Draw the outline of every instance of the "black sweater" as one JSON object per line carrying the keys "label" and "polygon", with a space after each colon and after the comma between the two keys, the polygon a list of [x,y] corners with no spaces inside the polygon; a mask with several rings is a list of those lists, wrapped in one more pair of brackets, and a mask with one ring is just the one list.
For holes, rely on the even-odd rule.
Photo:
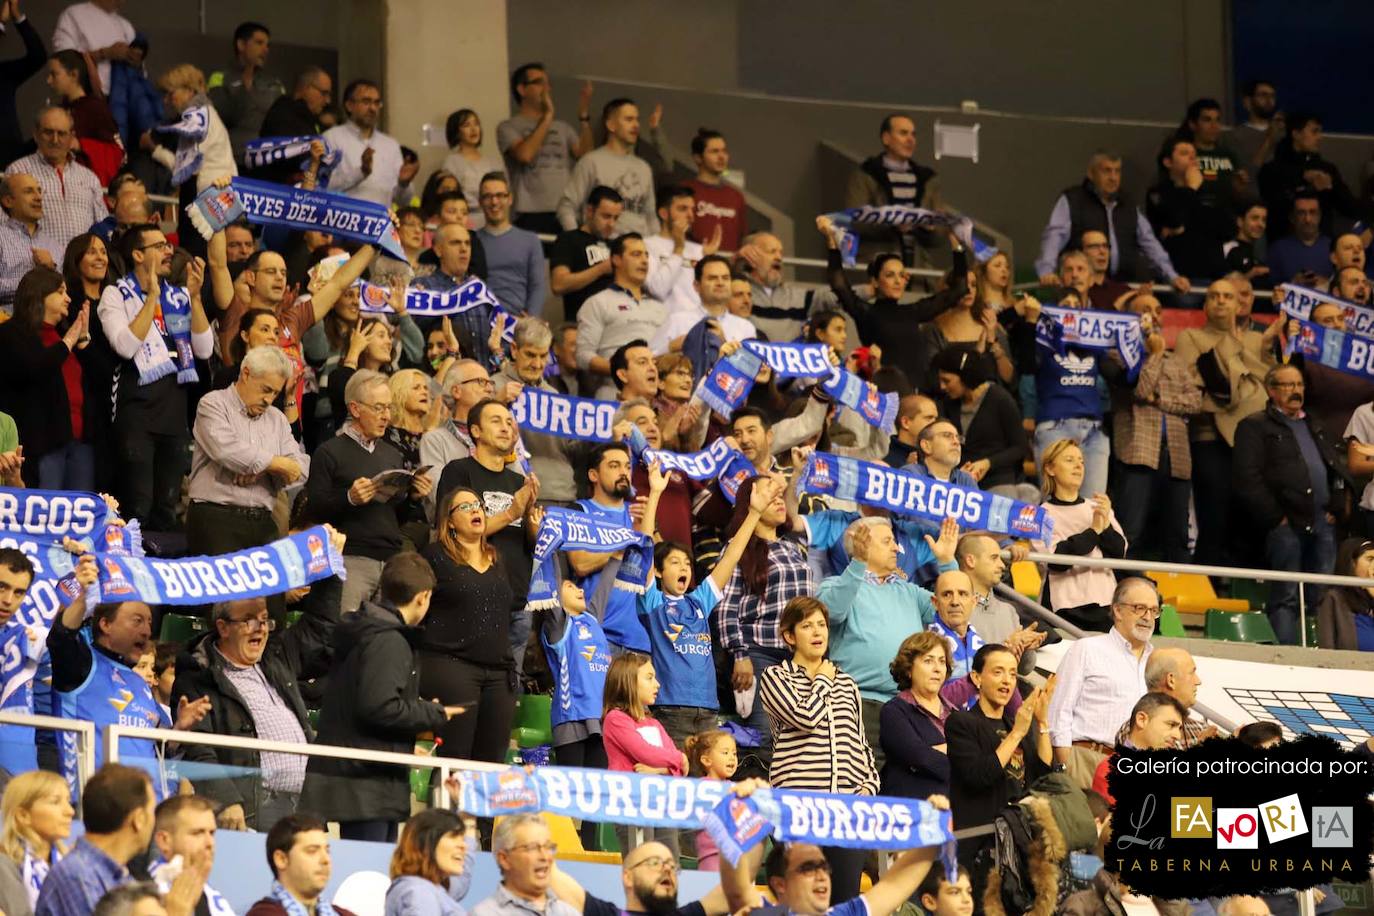
{"label": "black sweater", "polygon": [[970,462],[986,459],[990,460],[990,467],[978,485],[983,489],[1022,482],[1022,464],[1027,452],[1027,437],[1022,425],[1020,410],[1012,396],[997,381],[989,385],[967,429],[962,428],[961,403],[957,400],[946,399],[941,406],[942,415],[957,426],[965,439],[963,450],[963,461]]}
{"label": "black sweater", "polygon": [[1011,730],[1014,717],[1006,712],[1001,720],[989,719],[976,704],[972,710],[951,712],[946,724],[946,735],[951,776],[950,801],[957,830],[992,823],[1003,807],[1023,795],[1026,787],[1050,768],[1036,755],[1035,725],[1021,742],[1022,760],[1019,768],[1010,764],[1004,767],[996,755],[996,748]]}
{"label": "black sweater", "polygon": [[315,522],[331,524],[347,536],[346,553],[384,561],[402,549],[401,521],[409,520],[418,509],[418,504],[399,494],[392,503],[372,502],[356,507],[348,500],[348,490],[356,479],[403,467],[401,455],[392,445],[379,439],[370,454],[349,435],[339,434],[320,445],[312,456],[311,471],[306,487],[308,516]]}

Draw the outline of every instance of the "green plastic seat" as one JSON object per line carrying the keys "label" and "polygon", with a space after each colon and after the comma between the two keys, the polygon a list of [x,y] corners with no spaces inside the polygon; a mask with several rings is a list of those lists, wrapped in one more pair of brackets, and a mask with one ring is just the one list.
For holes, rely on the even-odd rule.
{"label": "green plastic seat", "polygon": [[679,860],[680,868],[684,870],[696,870],[698,866],[698,858],[686,855],[680,855]]}
{"label": "green plastic seat", "polygon": [[307,719],[312,729],[318,730],[319,725],[320,713],[320,709],[307,709]]}
{"label": "green plastic seat", "polygon": [[597,845],[601,851],[618,853],[622,852],[613,824],[604,822],[597,823],[596,839]]}
{"label": "green plastic seat", "polygon": [[1205,623],[1205,637],[1211,639],[1262,644],[1277,644],[1278,639],[1266,615],[1261,612],[1245,612],[1237,613],[1210,609],[1206,612]]}
{"label": "green plastic seat", "polygon": [[1318,647],[1318,620],[1316,614],[1309,610],[1306,619],[1306,646],[1310,648],[1314,648]]}
{"label": "green plastic seat", "polygon": [[1172,605],[1166,604],[1161,606],[1161,611],[1158,621],[1158,635],[1165,637],[1181,638],[1187,635],[1177,608]]}
{"label": "green plastic seat", "polygon": [[[417,768],[410,768],[409,778],[411,793],[420,804],[427,805],[430,795],[432,770],[428,768]],[[433,754],[435,746],[433,741],[419,739],[416,743],[416,752]]]}
{"label": "green plastic seat", "polygon": [[1265,607],[1269,593],[1269,585],[1250,579],[1237,578],[1230,580],[1231,598],[1247,600],[1252,610],[1262,611]]}
{"label": "green plastic seat", "polygon": [[512,734],[517,746],[522,749],[532,748],[553,743],[551,729],[523,728],[514,728]]}
{"label": "green plastic seat", "polygon": [[513,728],[529,728],[547,730],[551,728],[551,716],[552,696],[539,694],[524,694],[518,699]]}
{"label": "green plastic seat", "polygon": [[185,644],[208,629],[205,619],[191,616],[173,613],[164,613],[162,620],[159,636],[160,641],[179,642]]}

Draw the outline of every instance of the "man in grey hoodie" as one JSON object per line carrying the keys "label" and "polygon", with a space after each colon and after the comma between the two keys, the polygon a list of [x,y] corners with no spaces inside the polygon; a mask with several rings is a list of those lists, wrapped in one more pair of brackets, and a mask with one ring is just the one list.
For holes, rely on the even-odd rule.
{"label": "man in grey hoodie", "polygon": [[653,173],[648,163],[633,153],[640,131],[638,106],[629,98],[616,98],[608,102],[603,109],[602,119],[606,134],[606,142],[577,161],[556,210],[564,231],[576,228],[586,199],[591,190],[599,185],[613,188],[623,197],[624,207],[616,226],[617,234],[636,232],[646,236],[658,234],[659,226],[656,210]]}

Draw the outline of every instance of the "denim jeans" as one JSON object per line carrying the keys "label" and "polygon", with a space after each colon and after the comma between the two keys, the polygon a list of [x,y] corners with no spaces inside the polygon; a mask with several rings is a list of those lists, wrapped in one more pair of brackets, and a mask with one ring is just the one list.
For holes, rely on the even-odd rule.
{"label": "denim jeans", "polygon": [[1035,427],[1034,439],[1035,459],[1038,468],[1044,451],[1055,441],[1066,438],[1078,441],[1084,457],[1084,477],[1080,492],[1086,498],[1106,492],[1110,454],[1110,444],[1104,432],[1101,419],[1083,418],[1065,418],[1065,419],[1041,421]]}
{"label": "denim jeans", "polygon": [[[1333,528],[1322,519],[1311,532],[1301,531],[1288,524],[1281,524],[1268,533],[1265,544],[1266,565],[1275,570],[1329,574],[1333,570],[1336,553]],[[1273,581],[1270,585],[1270,594],[1266,612],[1280,642],[1287,645],[1299,644],[1299,616],[1297,583]],[[1305,584],[1305,607],[1307,616],[1314,615],[1323,590],[1320,586]]]}
{"label": "denim jeans", "polygon": [[72,441],[43,456],[38,464],[39,488],[47,490],[66,490],[91,491],[95,489],[94,453],[91,444]]}

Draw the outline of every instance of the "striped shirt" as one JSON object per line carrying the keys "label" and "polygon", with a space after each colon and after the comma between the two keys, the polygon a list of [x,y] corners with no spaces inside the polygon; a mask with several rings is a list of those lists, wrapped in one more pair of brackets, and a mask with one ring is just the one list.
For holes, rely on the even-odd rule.
{"label": "striped shirt", "polygon": [[1114,627],[1109,633],[1078,639],[1066,652],[1057,669],[1057,682],[1049,712],[1049,727],[1053,747],[1068,747],[1076,740],[1090,740],[1112,747],[1122,722],[1128,720],[1135,703],[1147,692],[1144,671],[1153,646],[1148,643],[1138,659],[1124,636]]}
{"label": "striped shirt", "polygon": [[805,547],[790,536],[783,536],[769,543],[767,558],[768,573],[764,593],[758,596],[748,590],[742,568],[736,568],[727,582],[715,611],[716,628],[722,644],[736,659],[746,657],[748,647],[788,649],[778,633],[778,623],[782,609],[794,597],[816,594]]}
{"label": "striped shirt", "polygon": [[855,680],[839,669],[834,679],[819,675],[813,679],[791,659],[765,670],[759,680],[759,698],[772,723],[774,746],[769,781],[773,787],[876,796],[880,788],[873,754],[866,740],[861,715],[861,697]]}

